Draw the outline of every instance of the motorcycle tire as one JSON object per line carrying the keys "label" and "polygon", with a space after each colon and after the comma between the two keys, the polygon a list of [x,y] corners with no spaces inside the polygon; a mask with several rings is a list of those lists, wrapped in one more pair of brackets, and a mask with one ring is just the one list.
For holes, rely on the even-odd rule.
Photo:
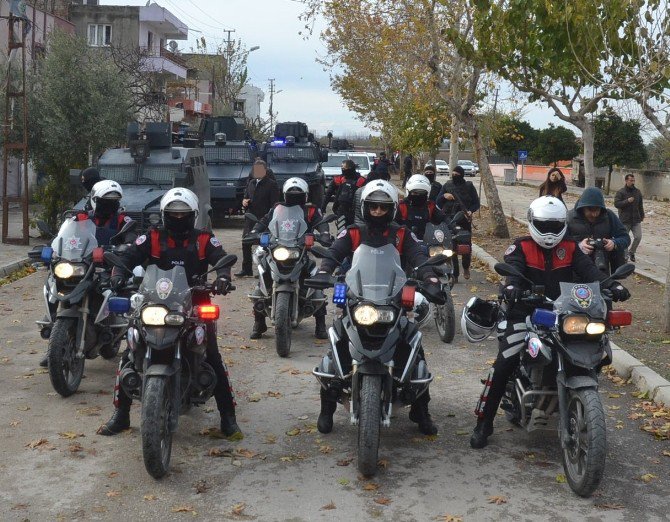
{"label": "motorcycle tire", "polygon": [[446,291],[445,294],[446,301],[444,305],[435,305],[435,322],[439,337],[445,343],[450,343],[454,340],[456,325],[454,303],[450,292]]}
{"label": "motorcycle tire", "polygon": [[378,454],[380,439],[381,415],[381,395],[382,381],[380,375],[363,375],[361,379],[358,433],[358,470],[365,476],[372,476],[377,472]]}
{"label": "motorcycle tire", "polygon": [[583,497],[589,497],[597,488],[604,474],[606,454],[606,432],[605,417],[600,396],[595,389],[569,390],[568,401],[568,416],[569,422],[568,431],[570,438],[568,445],[563,449],[562,454],[563,465],[568,484],[575,493]]}
{"label": "motorcycle tire", "polygon": [[172,441],[172,433],[170,429],[170,418],[173,406],[172,402],[170,380],[164,377],[148,377],[142,399],[141,428],[143,457],[146,470],[154,479],[159,479],[166,475],[169,469]]}
{"label": "motorcycle tire", "polygon": [[47,359],[50,379],[54,390],[64,397],[68,397],[74,394],[79,388],[84,373],[85,358],[76,358],[76,336],[77,320],[62,318],[56,320],[53,327],[49,338]]}
{"label": "motorcycle tire", "polygon": [[275,341],[277,354],[281,357],[288,357],[290,352],[292,331],[291,322],[291,294],[283,292],[277,294],[275,305]]}

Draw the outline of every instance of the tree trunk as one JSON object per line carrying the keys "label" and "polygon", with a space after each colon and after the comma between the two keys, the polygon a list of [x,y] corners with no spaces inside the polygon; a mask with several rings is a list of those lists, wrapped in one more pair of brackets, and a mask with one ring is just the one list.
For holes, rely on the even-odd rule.
{"label": "tree trunk", "polygon": [[581,126],[583,145],[585,177],[585,187],[594,187],[596,180],[594,162],[594,133],[592,123],[586,119],[581,122]]}
{"label": "tree trunk", "polygon": [[449,165],[450,175],[453,170],[457,164],[459,152],[459,143],[458,139],[459,135],[459,123],[458,119],[455,115],[452,119],[450,142]]}
{"label": "tree trunk", "polygon": [[608,195],[610,194],[611,177],[613,169],[613,165],[609,165],[608,169],[608,173],[606,185],[605,194]]}
{"label": "tree trunk", "polygon": [[496,237],[503,238],[509,238],[510,236],[505,216],[494,179],[491,171],[487,156],[484,152],[478,125],[474,117],[470,117],[468,122],[464,122],[469,130],[475,147],[475,153],[477,161],[480,167],[480,174],[490,213],[493,226],[493,233]]}
{"label": "tree trunk", "polygon": [[670,255],[668,269],[666,277],[666,282],[664,300],[664,330],[666,333],[670,333]]}

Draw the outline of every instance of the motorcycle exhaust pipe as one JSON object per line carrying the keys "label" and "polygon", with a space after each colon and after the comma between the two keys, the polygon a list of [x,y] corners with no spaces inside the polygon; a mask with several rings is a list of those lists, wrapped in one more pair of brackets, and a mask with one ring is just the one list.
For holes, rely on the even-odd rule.
{"label": "motorcycle exhaust pipe", "polygon": [[43,326],[40,331],[40,335],[42,339],[47,340],[49,339],[51,334],[52,328],[51,326]]}
{"label": "motorcycle exhaust pipe", "polygon": [[200,387],[207,389],[214,385],[215,381],[215,376],[211,371],[203,370],[198,373],[197,377],[197,381]]}
{"label": "motorcycle exhaust pipe", "polygon": [[265,304],[264,300],[258,299],[260,300],[255,301],[253,307],[255,312],[261,313],[265,311]]}
{"label": "motorcycle exhaust pipe", "polygon": [[138,373],[132,368],[126,367],[121,370],[120,377],[120,381],[123,388],[127,391],[134,391],[139,389],[141,384],[141,379]]}

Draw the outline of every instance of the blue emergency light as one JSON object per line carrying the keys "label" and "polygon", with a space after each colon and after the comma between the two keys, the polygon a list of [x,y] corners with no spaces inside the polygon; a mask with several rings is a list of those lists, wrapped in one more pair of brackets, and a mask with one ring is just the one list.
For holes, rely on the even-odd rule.
{"label": "blue emergency light", "polygon": [[130,309],[130,299],[122,297],[111,297],[108,301],[108,308],[110,313],[127,313]]}
{"label": "blue emergency light", "polygon": [[261,247],[267,247],[270,243],[270,234],[266,232],[261,234],[260,238],[259,243]]}
{"label": "blue emergency light", "polygon": [[43,247],[41,253],[41,260],[45,262],[50,262],[52,258],[53,254],[53,248],[51,247]]}
{"label": "blue emergency light", "polygon": [[341,307],[343,307],[346,302],[347,288],[347,283],[337,283],[334,285],[333,298],[333,303]]}
{"label": "blue emergency light", "polygon": [[531,323],[537,326],[541,326],[547,328],[551,328],[555,326],[557,318],[557,314],[549,310],[541,309],[539,308],[534,310],[531,316]]}

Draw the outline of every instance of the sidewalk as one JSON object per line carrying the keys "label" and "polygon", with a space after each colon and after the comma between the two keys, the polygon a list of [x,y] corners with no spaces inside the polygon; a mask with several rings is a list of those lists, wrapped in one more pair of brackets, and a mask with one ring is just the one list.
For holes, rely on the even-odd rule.
{"label": "sidewalk", "polygon": [[[665,285],[667,276],[670,247],[670,203],[658,201],[644,200],[646,218],[642,225],[643,233],[642,241],[636,255],[636,273]],[[510,186],[502,184],[502,180],[496,180],[499,196],[504,210],[507,215],[525,223],[528,207],[533,200],[538,197],[538,190],[533,187],[518,185]],[[563,196],[568,208],[572,208],[583,189],[576,187],[569,186],[568,193]],[[607,206],[616,212],[611,197],[606,199]],[[479,192],[479,178],[474,178],[473,182]],[[447,180],[447,176],[439,176],[438,181],[443,183]],[[482,204],[486,204],[486,198],[482,190],[481,196]]]}
{"label": "sidewalk", "polygon": [[[0,243],[0,278],[4,277],[21,268],[29,263],[28,254],[29,250],[35,245],[48,243],[48,241],[39,238],[39,232],[35,229],[30,229],[30,245],[16,245]],[[22,231],[22,216],[19,210],[10,209],[9,216],[9,237],[21,237]],[[0,227],[2,222],[2,213],[0,213]]]}
{"label": "sidewalk", "polygon": [[[647,366],[611,341],[610,342],[612,349],[612,365],[620,377],[626,380],[630,379],[639,390],[647,393],[648,398],[658,404],[670,405],[670,382],[662,377],[656,372]],[[479,246],[473,243],[472,247],[474,256],[489,266],[489,267],[494,272],[494,265],[498,262],[495,258]]]}

